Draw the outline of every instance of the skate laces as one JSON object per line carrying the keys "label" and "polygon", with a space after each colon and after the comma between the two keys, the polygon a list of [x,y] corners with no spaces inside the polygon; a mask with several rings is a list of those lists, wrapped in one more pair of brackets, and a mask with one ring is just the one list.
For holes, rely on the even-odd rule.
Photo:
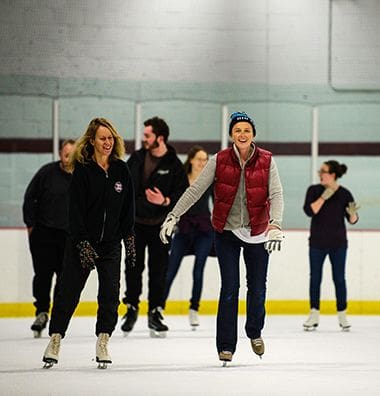
{"label": "skate laces", "polygon": [[60,346],[60,342],[61,338],[60,334],[53,334],[51,337],[50,344],[51,348],[51,353],[54,355],[58,355]]}
{"label": "skate laces", "polygon": [[109,338],[109,335],[106,333],[100,333],[98,337],[98,346],[100,354],[107,356],[108,355],[107,346]]}

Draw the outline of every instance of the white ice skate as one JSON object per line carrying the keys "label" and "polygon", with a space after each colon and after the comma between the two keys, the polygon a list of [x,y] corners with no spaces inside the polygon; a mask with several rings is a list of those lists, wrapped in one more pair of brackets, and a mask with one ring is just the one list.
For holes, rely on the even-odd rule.
{"label": "white ice skate", "polygon": [[107,349],[107,347],[109,339],[109,334],[105,333],[100,333],[97,340],[96,347],[96,361],[98,364],[98,368],[101,369],[106,369],[108,365],[112,363],[112,361]]}
{"label": "white ice skate", "polygon": [[31,330],[33,331],[34,337],[35,338],[40,338],[43,330],[45,329],[48,321],[48,314],[45,312],[41,312],[36,316],[35,320],[31,326]]}
{"label": "white ice skate", "polygon": [[310,312],[309,318],[307,320],[303,325],[305,331],[314,331],[319,324],[319,310],[312,308]]}
{"label": "white ice skate", "polygon": [[42,360],[46,364],[42,367],[47,369],[52,367],[53,365],[58,363],[59,352],[60,348],[60,344],[62,336],[61,335],[57,333],[53,333],[51,336],[49,343],[44,353],[43,359]]}
{"label": "white ice skate", "polygon": [[345,310],[343,311],[338,311],[338,318],[339,324],[342,329],[342,331],[348,332],[350,329],[351,325],[347,320],[346,316],[346,312]]}
{"label": "white ice skate", "polygon": [[191,309],[189,311],[189,322],[192,330],[194,331],[199,326],[199,322],[198,311]]}
{"label": "white ice skate", "polygon": [[232,360],[232,356],[233,356],[232,352],[228,351],[223,351],[219,352],[219,360],[223,362],[222,366],[225,367],[227,367],[227,364],[231,362]]}

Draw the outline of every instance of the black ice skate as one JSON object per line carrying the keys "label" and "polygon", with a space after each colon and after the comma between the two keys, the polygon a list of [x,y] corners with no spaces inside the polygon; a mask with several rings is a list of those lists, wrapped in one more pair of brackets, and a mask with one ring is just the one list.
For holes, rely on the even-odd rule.
{"label": "black ice skate", "polygon": [[107,349],[109,338],[109,334],[105,333],[100,333],[97,340],[96,347],[96,361],[98,364],[98,368],[101,369],[106,369],[108,365],[112,363],[112,361]]}
{"label": "black ice skate", "polygon": [[153,338],[165,338],[168,330],[168,326],[167,326],[162,322],[163,318],[162,314],[161,313],[162,308],[161,307],[157,307],[148,313],[148,326],[150,330],[150,336]]}
{"label": "black ice skate", "polygon": [[127,304],[127,312],[122,319],[124,322],[121,326],[122,331],[123,331],[126,337],[133,328],[137,320],[138,314],[138,308],[135,307],[129,304]]}
{"label": "black ice skate", "polygon": [[230,363],[232,360],[232,356],[233,356],[232,352],[228,351],[221,351],[219,354],[219,360],[223,362],[223,367],[227,367],[227,363]]}
{"label": "black ice skate", "polygon": [[34,338],[40,338],[41,336],[42,330],[45,329],[48,322],[48,315],[46,312],[42,312],[37,315],[35,320],[31,326],[31,330],[32,330],[34,334]]}

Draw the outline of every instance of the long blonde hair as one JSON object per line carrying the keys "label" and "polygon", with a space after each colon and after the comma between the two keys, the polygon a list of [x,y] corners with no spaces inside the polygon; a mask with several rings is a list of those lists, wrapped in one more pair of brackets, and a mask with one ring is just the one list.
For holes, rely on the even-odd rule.
{"label": "long blonde hair", "polygon": [[110,121],[104,118],[96,118],[91,120],[84,135],[82,136],[76,141],[75,148],[70,158],[69,166],[72,172],[77,162],[82,164],[87,163],[91,160],[94,153],[94,148],[91,142],[95,139],[96,133],[100,125],[101,126],[106,127],[111,133],[114,139],[114,143],[112,151],[110,155],[110,161],[117,159],[122,159],[125,155],[125,147],[123,139],[117,131]]}

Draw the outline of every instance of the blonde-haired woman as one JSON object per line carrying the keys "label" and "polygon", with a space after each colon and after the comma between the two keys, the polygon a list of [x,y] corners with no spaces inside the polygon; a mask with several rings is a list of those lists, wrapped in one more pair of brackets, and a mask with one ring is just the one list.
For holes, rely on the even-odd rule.
{"label": "blonde-haired woman", "polygon": [[98,275],[98,307],[95,333],[97,337],[96,350],[96,360],[102,369],[112,362],[107,350],[108,341],[117,323],[119,299],[121,248],[121,239],[125,242],[128,258],[134,260],[134,239],[133,235],[134,219],[134,197],[132,184],[128,168],[123,158],[125,152],[123,140],[111,123],[103,118],[95,118],[90,123],[84,135],[78,140],[70,162],[73,173],[69,194],[69,232],[62,275],[58,281],[58,290],[54,301],[49,329],[50,341],[44,353],[43,360],[47,369],[58,362],[60,343],[65,334],[74,311],[79,302],[80,296],[91,270],[96,268]]}

